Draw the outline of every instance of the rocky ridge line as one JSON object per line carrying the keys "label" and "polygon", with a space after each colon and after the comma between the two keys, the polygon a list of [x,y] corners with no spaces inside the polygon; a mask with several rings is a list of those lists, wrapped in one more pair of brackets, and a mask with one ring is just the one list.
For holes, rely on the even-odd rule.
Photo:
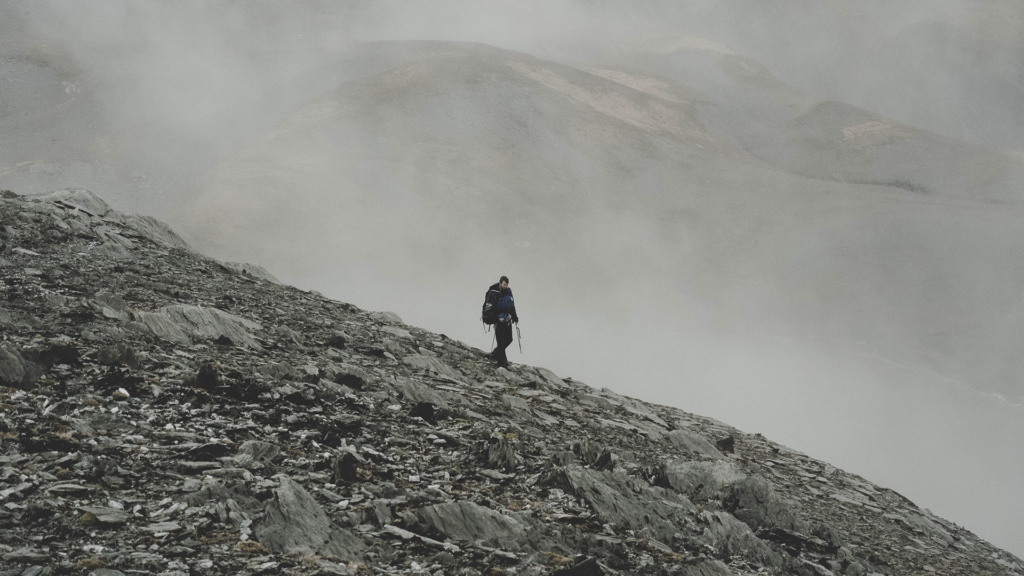
{"label": "rocky ridge line", "polygon": [[616,394],[522,364],[498,370],[474,347],[404,324],[392,313],[370,312],[281,284],[258,266],[218,262],[193,251],[167,226],[149,217],[119,214],[87,190],[66,190],[38,196],[4,195],[0,202],[0,273],[2,279],[0,375],[0,575],[93,574],[488,574],[642,574],[725,575],[1024,574],[1024,562],[887,489],[767,440],[710,419]]}

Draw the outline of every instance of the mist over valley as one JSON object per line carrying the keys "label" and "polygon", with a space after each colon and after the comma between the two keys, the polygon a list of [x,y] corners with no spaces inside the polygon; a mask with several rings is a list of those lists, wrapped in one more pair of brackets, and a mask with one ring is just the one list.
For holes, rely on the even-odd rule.
{"label": "mist over valley", "polygon": [[407,322],[487,350],[491,342],[478,321],[482,292],[502,274],[510,276],[520,312],[523,352],[510,358],[640,399],[684,408],[772,438],[889,487],[1018,555],[1024,552],[1023,420],[1024,272],[1024,11],[1010,1],[888,3],[726,0],[676,3],[569,2],[554,7],[453,2],[427,8],[388,2],[173,4],[8,2],[0,10],[0,187],[24,194],[69,187],[92,189],[116,207],[166,219],[196,249],[221,259],[260,264],[288,283],[371,309],[395,311]]}

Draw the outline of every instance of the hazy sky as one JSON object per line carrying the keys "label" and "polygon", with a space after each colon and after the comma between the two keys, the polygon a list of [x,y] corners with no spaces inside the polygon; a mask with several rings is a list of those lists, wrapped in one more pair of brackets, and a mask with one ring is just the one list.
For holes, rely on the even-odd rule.
{"label": "hazy sky", "polygon": [[[690,227],[668,235],[677,215],[649,213],[642,193],[616,199],[580,219],[578,197],[557,198],[557,190],[581,191],[580,182],[606,173],[535,127],[525,126],[536,147],[573,169],[551,173],[538,197],[477,199],[465,206],[523,206],[515,227],[487,237],[487,216],[454,212],[423,223],[422,214],[439,214],[417,192],[443,190],[443,170],[389,157],[351,124],[321,137],[342,149],[366,148],[337,158],[369,158],[365,165],[344,167],[348,205],[336,205],[338,228],[366,226],[355,247],[347,230],[309,231],[302,221],[284,220],[264,253],[247,255],[291,283],[370,309],[393,309],[407,321],[487,349],[491,341],[476,320],[483,292],[501,273],[511,276],[522,320],[523,356],[513,344],[512,360],[541,365],[593,385],[726,421],[885,485],[1020,556],[1024,553],[1024,458],[1018,448],[1024,435],[1021,405],[998,397],[984,380],[875,345],[905,338],[896,329],[871,341],[817,340],[786,325],[784,315],[750,318],[751,307],[701,299],[699,291],[674,289],[700,275],[715,280],[714,261],[699,269],[680,254],[722,237],[747,238],[756,231]],[[54,145],[47,163],[98,162],[95,141],[118,143],[101,160],[130,176],[107,177],[103,170],[85,171],[99,194],[123,209],[144,211],[186,227],[184,200],[253,149],[288,118],[342,86],[414,58],[418,49],[361,46],[377,40],[453,40],[483,43],[585,68],[624,61],[637,52],[663,49],[682,36],[702,37],[750,57],[811,100],[841,100],[949,137],[1024,156],[1023,12],[1006,2],[748,0],[675,2],[345,2],[6,2],[0,22],[0,47],[42,41],[67,51],[76,68],[58,89],[89,106],[89,120],[74,128],[85,143],[71,151]],[[700,163],[665,174],[640,161],[621,169],[636,190],[663,191],[678,174],[695,174],[679,187],[699,196],[701,183],[721,180]],[[491,100],[455,100],[491,126],[477,134],[457,134],[482,148],[510,115],[498,89]],[[928,238],[948,237],[957,220],[902,219],[910,210],[904,202],[890,224],[874,228],[892,234],[905,222],[937,228]],[[924,245],[921,259],[941,269],[927,283],[966,277],[940,271],[954,261],[935,258]],[[417,244],[417,235],[450,238],[446,253]],[[444,132],[449,109],[422,115],[437,122],[416,128]],[[222,256],[247,253],[228,239],[207,248]],[[757,287],[764,260],[750,263],[746,282]],[[12,163],[38,159],[16,149],[0,151]],[[1020,206],[1004,206],[1014,220],[994,230],[1011,230],[1019,224]],[[564,254],[546,252],[535,244],[540,237],[566,249]],[[303,197],[283,185],[278,200],[299,204]],[[356,85],[333,101],[354,103],[362,88]],[[581,246],[557,237],[575,231],[591,240]],[[745,294],[743,286],[712,286],[714,292]],[[886,287],[867,286],[854,295],[885,294]],[[35,172],[16,182],[28,186],[44,177]],[[817,184],[824,194],[840,194],[836,184]],[[969,273],[991,284],[1001,277]],[[402,165],[403,174],[374,172]],[[320,162],[336,161],[328,146]],[[809,255],[800,266],[820,265]],[[707,95],[685,93],[697,103]]]}

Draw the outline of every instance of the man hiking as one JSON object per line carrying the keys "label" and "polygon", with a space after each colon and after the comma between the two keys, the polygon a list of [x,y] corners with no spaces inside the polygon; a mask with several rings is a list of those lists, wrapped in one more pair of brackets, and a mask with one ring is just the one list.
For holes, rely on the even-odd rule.
{"label": "man hiking", "polygon": [[494,324],[497,345],[490,355],[497,362],[499,367],[508,367],[508,362],[505,350],[513,342],[512,329],[512,323],[518,323],[518,318],[515,307],[513,295],[509,287],[509,279],[505,276],[501,276],[499,282],[490,287],[485,297],[483,315],[485,323]]}

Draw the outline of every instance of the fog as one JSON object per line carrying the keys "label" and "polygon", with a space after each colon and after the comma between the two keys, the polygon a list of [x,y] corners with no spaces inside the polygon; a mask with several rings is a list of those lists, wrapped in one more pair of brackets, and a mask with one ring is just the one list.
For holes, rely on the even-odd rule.
{"label": "fog", "polygon": [[[451,1],[418,5],[401,2],[6,2],[0,9],[0,36],[6,80],[0,90],[0,187],[24,193],[65,186],[88,187],[122,210],[143,212],[171,222],[200,252],[262,264],[286,282],[368,309],[394,310],[407,322],[489,350],[492,341],[478,320],[483,292],[501,274],[509,275],[522,322],[509,358],[631,396],[719,419],[887,486],[1017,555],[1024,555],[1024,391],[1017,352],[1024,343],[1024,263],[1017,262],[1024,240],[1024,15],[1019,2],[742,0],[628,3],[578,0],[563,3]],[[27,96],[12,88],[20,82],[36,91]]]}

